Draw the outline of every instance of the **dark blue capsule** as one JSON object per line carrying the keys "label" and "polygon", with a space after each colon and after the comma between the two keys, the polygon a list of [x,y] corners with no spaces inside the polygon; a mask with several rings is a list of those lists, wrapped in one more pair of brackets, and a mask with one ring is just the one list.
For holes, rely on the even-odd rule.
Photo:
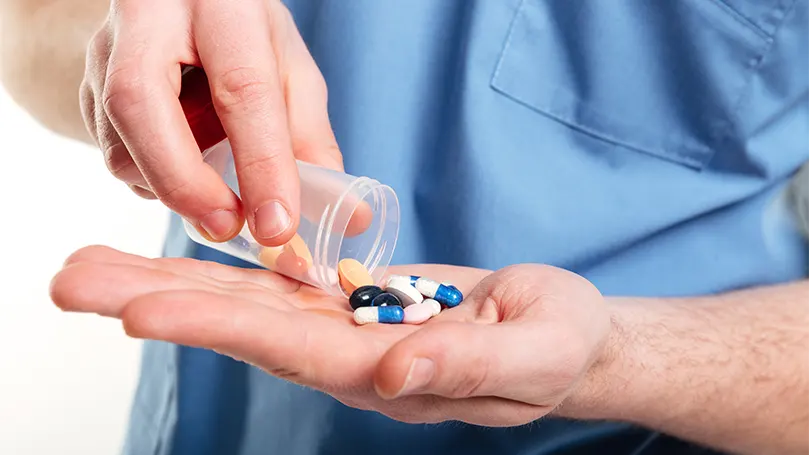
{"label": "dark blue capsule", "polygon": [[452,285],[447,286],[442,284],[438,288],[435,294],[432,298],[442,304],[449,308],[457,306],[463,301],[463,296],[460,290]]}
{"label": "dark blue capsule", "polygon": [[401,300],[396,296],[388,292],[384,292],[377,295],[371,302],[371,306],[377,307],[394,306],[402,307]]}
{"label": "dark blue capsule", "polygon": [[372,306],[372,301],[383,292],[381,288],[377,286],[370,285],[368,286],[361,286],[354,291],[349,298],[349,302],[352,309],[355,310],[358,308]]}
{"label": "dark blue capsule", "polygon": [[378,307],[378,323],[398,324],[403,322],[404,316],[404,312],[402,306],[390,305]]}

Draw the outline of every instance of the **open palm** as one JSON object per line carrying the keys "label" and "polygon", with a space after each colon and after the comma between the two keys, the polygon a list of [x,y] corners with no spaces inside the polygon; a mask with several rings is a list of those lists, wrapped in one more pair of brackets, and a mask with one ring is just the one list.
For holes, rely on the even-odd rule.
{"label": "open palm", "polygon": [[[522,329],[531,316],[541,312],[527,291],[511,296],[508,305],[493,297],[493,289],[505,280],[483,280],[493,272],[478,269],[440,265],[417,265],[391,268],[391,274],[420,275],[455,284],[468,298],[458,307],[445,311],[421,326],[376,324],[356,327],[347,299],[333,296],[266,270],[244,269],[191,259],[162,258],[149,259],[102,247],[88,247],[73,254],[52,281],[51,294],[55,304],[67,311],[90,312],[121,319],[128,335],[211,349],[256,366],[277,377],[326,392],[349,406],[375,410],[400,420],[418,422],[436,422],[450,419],[489,425],[523,424],[548,412],[555,403],[551,399],[559,389],[537,394],[524,385],[511,390],[491,390],[475,373],[459,380],[448,390],[393,399],[411,374],[409,360],[392,352],[418,332],[440,335],[445,349],[466,353],[471,349],[481,350],[480,358],[466,356],[452,369],[472,371],[492,361],[482,354],[492,349],[490,336],[509,344],[512,338],[527,333]],[[509,361],[516,375],[530,375],[522,359]],[[571,364],[565,353],[560,357],[549,352],[543,356],[551,363]],[[576,367],[576,372],[592,363],[589,349]],[[598,346],[602,338],[589,336],[589,327],[582,328],[581,335]]]}

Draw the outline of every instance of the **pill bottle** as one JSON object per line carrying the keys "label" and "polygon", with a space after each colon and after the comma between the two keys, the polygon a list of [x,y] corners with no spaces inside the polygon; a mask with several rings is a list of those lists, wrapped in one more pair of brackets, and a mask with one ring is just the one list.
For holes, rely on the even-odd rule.
{"label": "pill bottle", "polygon": [[[398,235],[400,210],[397,196],[392,188],[368,177],[358,177],[297,160],[297,167],[300,183],[300,222],[295,236],[283,246],[265,247],[256,242],[246,223],[238,236],[226,242],[213,242],[203,237],[189,222],[185,221],[185,230],[191,239],[198,243],[321,289],[329,294],[347,296],[339,284],[337,268],[340,259],[352,258],[363,264],[377,283],[381,280],[392,258]],[[195,138],[202,149],[203,160],[215,169],[229,187],[240,196],[232,148],[220,125],[201,124],[201,119],[212,117],[201,114],[204,109],[212,109],[207,84],[201,85],[205,77],[198,74],[192,79],[184,73],[181,102]]]}

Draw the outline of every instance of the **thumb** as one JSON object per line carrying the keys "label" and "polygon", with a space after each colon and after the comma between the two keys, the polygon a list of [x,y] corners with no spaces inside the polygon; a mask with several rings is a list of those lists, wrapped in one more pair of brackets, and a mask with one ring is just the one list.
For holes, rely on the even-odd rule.
{"label": "thumb", "polygon": [[554,357],[554,348],[547,349],[544,354],[540,352],[543,346],[539,327],[530,327],[528,322],[514,322],[494,324],[485,324],[454,322],[439,322],[426,326],[397,343],[381,359],[375,372],[374,382],[378,394],[386,400],[410,395],[431,394],[451,398],[465,398],[479,396],[496,396],[533,404],[541,404],[544,393],[537,393],[538,385],[545,385],[537,375],[537,365],[553,359],[543,357]]}

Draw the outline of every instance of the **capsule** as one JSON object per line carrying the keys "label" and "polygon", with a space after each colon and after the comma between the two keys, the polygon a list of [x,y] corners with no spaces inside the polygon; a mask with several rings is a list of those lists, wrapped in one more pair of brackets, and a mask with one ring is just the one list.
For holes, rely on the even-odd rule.
{"label": "capsule", "polygon": [[415,288],[427,298],[431,298],[448,307],[454,307],[460,304],[463,299],[462,293],[455,286],[441,283],[435,281],[427,278],[421,277],[416,282]]}
{"label": "capsule", "polygon": [[402,307],[388,305],[390,306],[370,307],[361,307],[355,310],[353,315],[355,323],[359,325],[364,325],[374,323],[399,324],[403,322],[404,316],[404,311]]}
{"label": "capsule", "polygon": [[403,280],[408,280],[411,286],[415,286],[416,281],[421,277],[417,276],[413,276],[395,275],[391,275],[387,280],[385,286],[387,287],[390,282],[405,279]]}

